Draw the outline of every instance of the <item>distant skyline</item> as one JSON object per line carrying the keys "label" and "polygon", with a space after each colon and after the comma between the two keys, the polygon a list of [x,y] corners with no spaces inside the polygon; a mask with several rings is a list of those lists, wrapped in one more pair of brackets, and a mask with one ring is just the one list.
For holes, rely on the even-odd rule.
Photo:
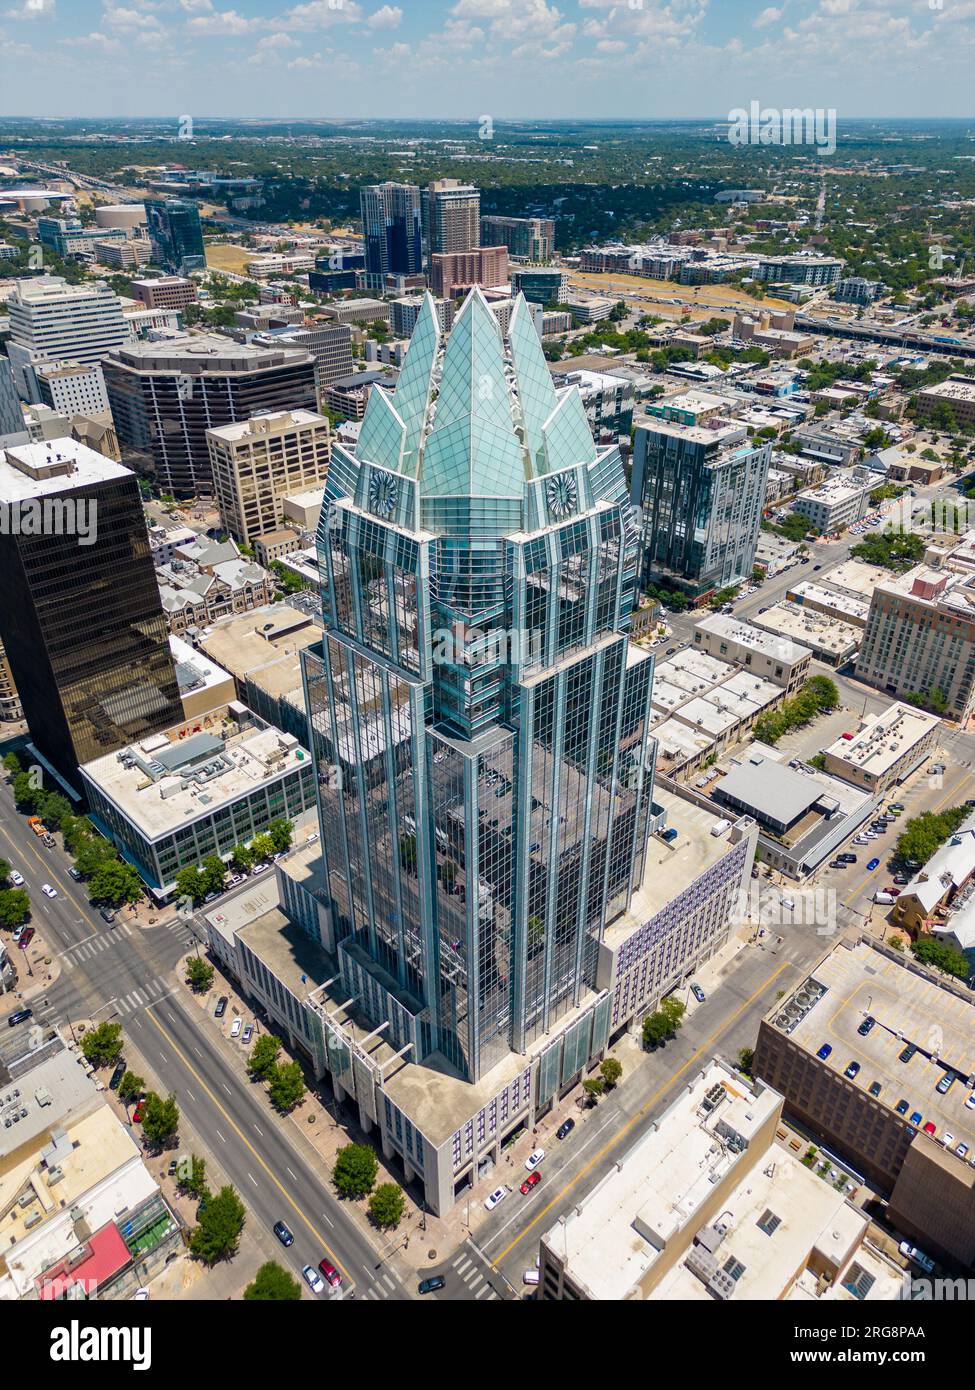
{"label": "distant skyline", "polygon": [[479,122],[482,117],[616,118],[719,117],[756,99],[765,107],[833,107],[843,117],[974,117],[975,0],[858,0],[594,0],[404,0],[402,5],[363,0],[92,0],[0,0],[0,116],[152,116],[450,118]]}

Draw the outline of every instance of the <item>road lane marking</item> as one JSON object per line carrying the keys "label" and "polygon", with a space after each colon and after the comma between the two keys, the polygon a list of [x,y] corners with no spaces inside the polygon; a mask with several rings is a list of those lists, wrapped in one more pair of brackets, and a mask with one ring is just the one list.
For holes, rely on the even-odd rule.
{"label": "road lane marking", "polygon": [[263,1138],[263,1133],[260,1129],[258,1125],[254,1122],[254,1127],[258,1134]]}
{"label": "road lane marking", "polygon": [[646,1102],[580,1170],[536,1215],[530,1222],[490,1263],[500,1272],[500,1264],[507,1256],[571,1189],[576,1186],[612,1147],[650,1112],[681,1076],[694,1067],[701,1057],[709,1052],[719,1038],[726,1033],[749,1007],[788,969],[796,967],[786,960],[754,991],[722,1025],[703,1042],[679,1069],[665,1078]]}
{"label": "road lane marking", "polygon": [[[350,1284],[354,1286],[356,1282],[325,1239],[268,1165],[225,1109],[219,1099],[202,1078],[159,1020],[150,1012],[146,1016],[151,1022],[169,1041],[174,1051],[211,1101],[215,1108],[223,1117],[294,1211],[324,1248],[329,1257]],[[330,1227],[334,1225],[327,1215],[323,1213],[326,1221]],[[215,1130],[222,1142],[227,1143],[219,1131]]]}

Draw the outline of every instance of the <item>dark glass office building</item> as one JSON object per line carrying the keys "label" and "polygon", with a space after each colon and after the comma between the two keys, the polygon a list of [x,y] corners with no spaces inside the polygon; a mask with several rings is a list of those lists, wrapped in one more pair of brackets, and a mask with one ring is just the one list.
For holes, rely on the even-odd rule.
{"label": "dark glass office building", "polygon": [[173,274],[184,275],[195,269],[205,269],[206,261],[199,207],[195,202],[181,199],[146,200],[147,223],[153,250],[153,261]]}
{"label": "dark glass office building", "polygon": [[206,430],[248,419],[257,413],[298,409],[317,411],[316,362],[311,352],[292,347],[257,347],[217,336],[186,337],[168,342],[134,343],[121,347],[104,359],[102,369],[120,444],[150,459],[160,487],[178,498],[211,493],[212,477]]}
{"label": "dark glass office building", "polygon": [[35,747],[70,785],[79,786],[78,766],[182,720],[182,708],[135,474],[71,439],[8,448],[0,461],[0,500],[9,522],[0,532],[0,631]]}
{"label": "dark glass office building", "polygon": [[365,270],[377,274],[417,274],[422,271],[421,218],[420,190],[418,186],[388,182],[365,187],[360,192],[360,204],[365,244]]}
{"label": "dark glass office building", "polygon": [[643,580],[679,587],[694,597],[729,586],[749,576],[754,562],[764,504],[771,445],[751,443],[743,426],[717,419],[704,427],[654,420],[638,426],[635,435],[631,489],[632,502],[643,512]]}

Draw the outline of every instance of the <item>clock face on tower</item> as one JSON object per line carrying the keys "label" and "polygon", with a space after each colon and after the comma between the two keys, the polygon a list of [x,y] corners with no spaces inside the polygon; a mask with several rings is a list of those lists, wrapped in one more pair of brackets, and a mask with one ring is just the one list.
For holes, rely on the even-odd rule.
{"label": "clock face on tower", "polygon": [[396,478],[390,473],[377,471],[372,474],[370,482],[369,495],[371,509],[378,515],[384,518],[390,517],[396,508],[398,497],[398,486]]}
{"label": "clock face on tower", "polygon": [[554,516],[561,517],[567,516],[577,509],[578,499],[578,491],[575,477],[571,474],[566,473],[550,478],[547,484],[547,498],[549,507]]}

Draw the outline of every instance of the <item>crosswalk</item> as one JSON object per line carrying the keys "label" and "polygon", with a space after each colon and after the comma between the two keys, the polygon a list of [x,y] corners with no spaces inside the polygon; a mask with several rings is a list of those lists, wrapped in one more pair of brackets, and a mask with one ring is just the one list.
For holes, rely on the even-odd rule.
{"label": "crosswalk", "polygon": [[134,936],[134,930],[129,923],[120,923],[109,931],[97,933],[67,948],[59,954],[63,963],[69,970],[80,963],[115,947],[120,937],[124,938]]}
{"label": "crosswalk", "polygon": [[398,1293],[398,1286],[388,1273],[384,1273],[375,1280],[365,1292],[364,1297],[368,1299],[377,1300],[387,1299],[391,1293]]}
{"label": "crosswalk", "polygon": [[478,1264],[468,1255],[461,1251],[451,1263],[451,1267],[477,1300],[498,1300],[499,1296],[488,1282]]}
{"label": "crosswalk", "polygon": [[124,996],[119,996],[116,1001],[116,1007],[119,1013],[127,1015],[160,1001],[175,992],[174,987],[167,987],[166,983],[156,978],[147,982],[143,987],[134,990]]}

